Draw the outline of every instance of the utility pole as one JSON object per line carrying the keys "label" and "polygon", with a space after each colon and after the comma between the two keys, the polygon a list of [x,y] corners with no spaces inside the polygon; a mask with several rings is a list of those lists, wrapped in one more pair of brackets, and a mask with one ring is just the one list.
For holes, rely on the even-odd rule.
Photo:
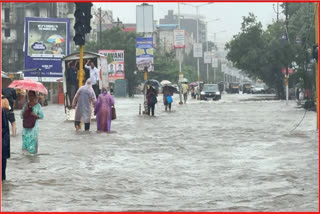
{"label": "utility pole", "polygon": [[[181,48],[178,48],[179,65],[179,76],[180,76],[184,77],[183,76],[181,65]],[[181,29],[180,16],[180,4],[178,1],[178,27],[179,31]],[[182,97],[182,90],[181,83],[179,83],[179,95],[180,101],[179,103],[180,105],[183,104]]]}
{"label": "utility pole", "polygon": [[[319,129],[319,68],[318,61],[317,59],[316,62],[316,67],[315,71],[316,81],[316,89],[315,98],[316,102],[317,116],[317,129]],[[314,3],[315,22],[315,42],[318,47],[319,44],[319,3],[317,2]],[[320,56],[316,56],[317,58],[318,59],[319,57]]]}
{"label": "utility pole", "polygon": [[[289,90],[288,86],[289,80],[288,67],[288,63],[286,63],[286,73],[285,77],[286,93],[286,105],[288,105],[288,100]],[[285,5],[285,12],[286,20],[285,18],[286,30],[286,42],[289,42],[288,25],[288,2],[286,2]]]}
{"label": "utility pole", "polygon": [[100,27],[99,32],[99,43],[101,46],[102,42],[102,19],[101,15],[102,17],[101,12],[101,6],[99,9],[99,29]]}

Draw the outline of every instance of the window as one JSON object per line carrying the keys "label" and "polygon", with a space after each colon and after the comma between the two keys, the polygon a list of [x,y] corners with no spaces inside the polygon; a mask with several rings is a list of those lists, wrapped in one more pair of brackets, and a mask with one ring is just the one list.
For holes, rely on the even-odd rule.
{"label": "window", "polygon": [[34,15],[35,17],[39,17],[40,15],[40,11],[39,7],[35,8],[34,9]]}
{"label": "window", "polygon": [[4,20],[7,24],[10,20],[10,8],[4,8],[5,18]]}
{"label": "window", "polygon": [[10,29],[5,29],[5,37],[10,37]]}

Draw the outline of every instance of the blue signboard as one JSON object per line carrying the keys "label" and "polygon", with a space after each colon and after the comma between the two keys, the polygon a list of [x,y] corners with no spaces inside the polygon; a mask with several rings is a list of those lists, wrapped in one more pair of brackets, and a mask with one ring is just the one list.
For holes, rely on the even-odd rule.
{"label": "blue signboard", "polygon": [[151,37],[137,37],[136,40],[136,61],[137,69],[140,71],[147,71],[149,72],[154,71],[154,67],[153,48],[153,38]]}
{"label": "blue signboard", "polygon": [[44,82],[55,82],[57,79],[62,78],[62,69],[61,60],[65,55],[69,55],[70,51],[69,41],[70,33],[70,19],[42,18],[26,17],[25,22],[25,66],[24,66],[26,70],[35,70],[33,71],[26,71],[24,74],[25,78],[37,80],[41,79]]}

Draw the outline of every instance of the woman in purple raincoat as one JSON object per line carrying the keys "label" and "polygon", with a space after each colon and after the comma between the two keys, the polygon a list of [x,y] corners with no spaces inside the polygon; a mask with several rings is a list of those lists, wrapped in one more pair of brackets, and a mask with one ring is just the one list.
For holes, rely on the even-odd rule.
{"label": "woman in purple raincoat", "polygon": [[112,95],[108,94],[107,90],[104,87],[102,90],[102,94],[99,95],[98,98],[95,108],[94,112],[96,116],[97,122],[97,130],[100,131],[104,131],[109,132],[111,128],[112,112],[112,107],[114,104],[114,99]]}

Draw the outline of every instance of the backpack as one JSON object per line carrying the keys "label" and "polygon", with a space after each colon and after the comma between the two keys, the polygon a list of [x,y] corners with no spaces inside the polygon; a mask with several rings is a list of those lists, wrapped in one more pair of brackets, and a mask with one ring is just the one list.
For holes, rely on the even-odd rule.
{"label": "backpack", "polygon": [[28,104],[28,109],[24,111],[23,116],[23,128],[33,128],[35,125],[37,119],[38,118],[31,114],[33,111],[31,106],[30,108]]}
{"label": "backpack", "polygon": [[167,98],[167,103],[169,104],[173,102],[172,96],[168,95]]}
{"label": "backpack", "polygon": [[150,103],[152,104],[156,104],[157,102],[157,98],[155,94],[151,94],[150,97]]}

